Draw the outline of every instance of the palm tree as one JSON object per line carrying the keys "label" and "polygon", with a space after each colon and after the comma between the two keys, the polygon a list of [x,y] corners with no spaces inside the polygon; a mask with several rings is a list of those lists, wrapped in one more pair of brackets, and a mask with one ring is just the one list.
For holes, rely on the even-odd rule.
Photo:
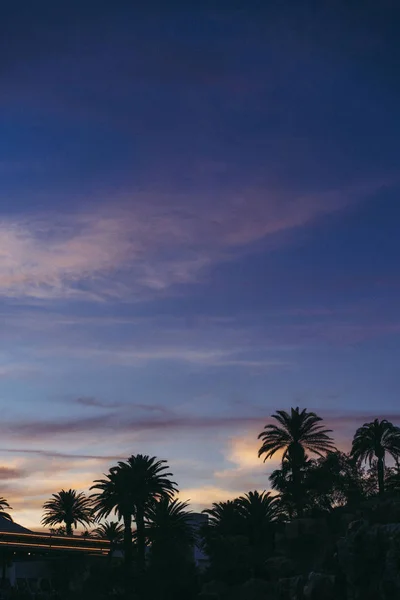
{"label": "palm tree", "polygon": [[109,516],[113,511],[120,518],[124,519],[124,543],[126,567],[128,570],[132,556],[132,533],[131,526],[133,517],[135,519],[137,532],[138,565],[140,570],[145,570],[145,548],[146,544],[145,523],[145,513],[150,503],[163,497],[172,497],[177,488],[175,483],[168,478],[173,475],[168,472],[166,461],[144,455],[138,454],[130,457],[126,462],[120,461],[115,467],[111,468],[105,479],[95,481],[91,489],[101,490],[93,495],[94,507],[98,519]]}
{"label": "palm tree", "polygon": [[367,461],[371,465],[374,459],[377,459],[378,489],[381,496],[384,492],[384,485],[385,457],[386,453],[390,455],[396,460],[400,457],[400,428],[385,419],[382,420],[376,419],[372,422],[366,423],[356,431],[353,440],[351,454],[360,464]]}
{"label": "palm tree", "polygon": [[133,500],[131,490],[131,482],[130,475],[125,463],[120,462],[117,466],[110,468],[109,473],[105,475],[106,479],[96,480],[91,488],[101,490],[92,496],[93,508],[97,521],[104,517],[108,517],[113,512],[119,519],[123,521],[124,533],[124,558],[126,573],[127,577],[132,559],[132,516],[134,511]]}
{"label": "palm tree", "polygon": [[212,508],[203,510],[203,513],[208,514],[208,526],[217,534],[225,536],[229,536],[240,535],[244,533],[244,527],[243,518],[238,509],[238,505],[236,500],[230,500],[222,502],[217,502],[212,504]]}
{"label": "palm tree", "polygon": [[267,529],[269,530],[273,522],[276,521],[279,515],[279,496],[273,496],[270,492],[251,491],[235,500],[240,514],[243,518],[245,522],[251,544],[256,544],[259,540],[263,538]]}
{"label": "palm tree", "polygon": [[306,451],[322,456],[335,449],[332,438],[328,435],[332,431],[319,424],[323,419],[313,412],[309,412],[305,409],[301,410],[297,407],[291,410],[290,414],[285,411],[278,411],[272,416],[280,425],[267,424],[257,438],[263,440],[257,456],[264,456],[264,461],[274,456],[276,452],[283,451],[282,462],[288,461],[291,470],[294,496],[298,515],[302,515],[301,484],[301,470],[307,458]]}
{"label": "palm tree", "polygon": [[71,489],[67,491],[63,490],[55,494],[43,505],[44,511],[44,515],[42,520],[42,524],[47,525],[51,525],[65,524],[66,534],[72,537],[73,533],[73,526],[76,528],[78,524],[89,525],[93,522],[92,516],[91,501],[87,498],[83,492],[79,493],[75,490]]}
{"label": "palm tree", "polygon": [[265,492],[251,491],[236,500],[238,510],[244,521],[249,544],[252,550],[254,575],[258,576],[258,571],[268,554],[273,550],[274,538],[274,526],[280,513],[279,496],[272,496],[270,492]]}
{"label": "palm tree", "polygon": [[122,525],[116,521],[106,521],[98,526],[98,527],[93,530],[93,535],[101,539],[106,540],[110,542],[110,546],[112,547],[122,542],[124,537],[124,530]]}
{"label": "palm tree", "polygon": [[197,578],[194,570],[193,551],[195,540],[194,524],[191,513],[188,509],[188,502],[182,502],[175,498],[164,497],[151,503],[146,510],[146,536],[150,545],[149,560],[149,571],[147,580],[145,597],[162,599],[173,598],[183,598],[192,597],[193,583]]}
{"label": "palm tree", "polygon": [[11,516],[7,511],[12,509],[8,502],[4,497],[0,497],[0,517],[9,521],[13,521],[12,517]]}
{"label": "palm tree", "polygon": [[153,502],[147,507],[146,514],[146,534],[147,538],[151,544],[152,553],[165,554],[168,549],[173,550],[180,549],[184,551],[194,544],[195,539],[193,526],[191,522],[191,511],[187,510],[188,506],[188,502],[182,502],[175,498],[164,497]]}

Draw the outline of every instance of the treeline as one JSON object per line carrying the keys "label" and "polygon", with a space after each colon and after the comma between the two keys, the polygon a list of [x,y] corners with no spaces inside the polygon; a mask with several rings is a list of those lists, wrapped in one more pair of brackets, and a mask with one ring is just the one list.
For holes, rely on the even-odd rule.
{"label": "treeline", "polygon": [[[140,454],[119,462],[101,479],[95,481],[88,496],[75,490],[62,490],[51,497],[44,505],[43,524],[62,534],[71,535],[78,525],[94,528],[84,533],[108,539],[112,549],[123,548],[124,565],[121,581],[126,588],[134,581],[140,581],[149,589],[160,584],[159,598],[189,598],[198,591],[200,578],[194,567],[192,550],[195,545],[202,546],[209,559],[206,573],[201,576],[203,581],[208,578],[230,583],[242,582],[251,577],[268,579],[268,560],[276,555],[276,543],[283,525],[293,520],[326,517],[332,519],[344,512],[355,514],[368,500],[385,498],[400,494],[400,428],[383,419],[364,424],[355,432],[350,453],[346,454],[336,449],[331,432],[316,413],[293,407],[289,412],[278,410],[260,434],[259,458],[267,460],[279,454],[281,458],[280,468],[273,471],[269,477],[271,492],[251,491],[234,500],[215,503],[203,512],[208,515],[208,525],[199,531],[194,528],[188,504],[177,499],[178,488],[166,461]],[[0,504],[2,515],[10,519],[8,502],[2,497]],[[389,456],[392,460],[391,467],[384,464]]]}

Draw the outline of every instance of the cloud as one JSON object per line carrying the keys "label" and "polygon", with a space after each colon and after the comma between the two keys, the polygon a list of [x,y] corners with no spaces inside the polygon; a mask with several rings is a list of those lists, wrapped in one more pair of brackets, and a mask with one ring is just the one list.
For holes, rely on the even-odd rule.
{"label": "cloud", "polygon": [[254,489],[264,490],[270,488],[268,477],[272,470],[278,468],[281,462],[282,456],[281,452],[276,453],[274,457],[266,463],[258,455],[258,451],[260,446],[260,442],[257,437],[262,427],[261,423],[258,427],[253,427],[249,429],[243,434],[231,437],[224,446],[224,455],[228,465],[226,468],[214,472],[213,478],[228,489],[240,489],[241,493]]}
{"label": "cloud", "polygon": [[37,365],[29,364],[24,364],[12,363],[8,362],[4,364],[0,364],[0,379],[29,379],[33,376],[37,375],[41,370]]}
{"label": "cloud", "polygon": [[198,417],[187,415],[181,415],[171,412],[170,414],[145,418],[136,416],[133,418],[125,414],[115,413],[70,419],[48,420],[30,420],[11,423],[3,421],[0,425],[0,431],[9,436],[30,440],[58,438],[60,436],[70,436],[71,438],[75,435],[102,433],[112,431],[116,433],[138,433],[148,431],[170,431],[226,429],[233,429],[251,424],[264,422],[259,417],[247,416],[210,416]]}
{"label": "cloud", "polygon": [[75,403],[84,406],[98,408],[112,409],[119,408],[124,406],[122,403],[109,401],[110,402],[103,401],[94,397],[80,397],[75,399]]}
{"label": "cloud", "polygon": [[25,478],[27,475],[26,471],[16,468],[12,467],[0,466],[0,480],[8,481],[9,480]]}
{"label": "cloud", "polygon": [[[33,420],[3,421],[0,425],[0,432],[9,439],[18,438],[32,441],[36,439],[50,440],[62,436],[68,436],[71,440],[75,436],[95,436],[100,433],[114,431],[115,436],[148,432],[163,432],[168,437],[171,431],[180,432],[219,430],[226,433],[242,430],[250,432],[245,439],[232,437],[230,449],[226,457],[241,467],[263,467],[256,457],[257,435],[266,423],[270,422],[270,417],[260,414],[259,410],[241,414],[205,415],[195,415],[170,409],[163,411],[157,411],[147,416],[133,415],[130,404],[125,404],[125,411],[111,412],[85,417]],[[326,424],[334,430],[334,435],[340,430],[370,421],[377,417],[395,421],[400,421],[400,413],[385,414],[378,411],[370,412],[347,411],[340,414],[330,411],[324,411],[322,415]],[[20,452],[33,452],[46,454],[45,450],[27,449]],[[92,458],[101,459],[106,457],[87,455],[83,454],[83,458]],[[320,413],[320,409],[308,405],[308,409]],[[74,453],[60,454],[60,456],[73,457]],[[250,461],[247,465],[246,460]]]}
{"label": "cloud", "polygon": [[[181,362],[195,365],[211,367],[239,367],[261,369],[267,369],[286,368],[291,366],[291,361],[275,359],[268,356],[262,351],[256,359],[248,356],[249,350],[242,348],[201,348],[189,347],[184,344],[180,346],[168,346],[158,345],[143,347],[139,347],[125,348],[95,348],[87,347],[74,350],[74,355],[82,358],[104,363],[130,367],[143,365],[155,361]],[[69,348],[55,348],[56,352],[69,353]]]}
{"label": "cloud", "polygon": [[233,499],[240,494],[239,490],[234,491],[226,489],[225,488],[212,485],[206,485],[201,487],[182,488],[179,492],[179,498],[183,501],[190,500],[190,507],[196,510],[202,510],[211,506],[212,502],[219,502]]}
{"label": "cloud", "polygon": [[158,414],[170,415],[171,411],[164,406],[160,405],[137,403],[129,403],[129,404],[116,401],[106,401],[93,397],[79,397],[74,401],[79,405],[93,408],[114,409],[120,408],[123,409],[129,409],[130,412],[141,412],[153,414]]}
{"label": "cloud", "polygon": [[256,241],[290,231],[308,224],[321,216],[334,212],[360,200],[377,188],[376,183],[342,190],[323,192],[319,194],[298,196],[284,191],[270,191],[266,189],[245,190],[210,199],[190,196],[190,200],[181,194],[133,194],[129,200],[113,201],[113,208],[90,208],[81,212],[42,216],[4,217],[0,220],[0,295],[12,298],[29,298],[38,300],[64,298],[98,300],[102,299],[142,297],[145,292],[160,293],[177,284],[196,282],[208,267],[217,262],[231,260]]}
{"label": "cloud", "polygon": [[269,489],[268,473],[279,466],[281,457],[277,455],[267,466],[257,456],[259,445],[257,438],[258,429],[250,428],[243,434],[231,437],[225,441],[223,448],[224,461],[226,465],[224,469],[215,470],[209,474],[208,479],[211,483],[200,486],[184,488],[180,491],[179,496],[182,500],[189,499],[194,509],[199,510],[209,507],[212,503],[233,499],[251,490],[257,489],[261,491]]}
{"label": "cloud", "polygon": [[59,452],[52,450],[45,450],[29,448],[0,448],[0,453],[35,455],[41,457],[53,459],[74,460],[95,460],[100,462],[105,461],[113,461],[124,460],[125,457],[117,455],[102,455],[80,454],[64,452]]}

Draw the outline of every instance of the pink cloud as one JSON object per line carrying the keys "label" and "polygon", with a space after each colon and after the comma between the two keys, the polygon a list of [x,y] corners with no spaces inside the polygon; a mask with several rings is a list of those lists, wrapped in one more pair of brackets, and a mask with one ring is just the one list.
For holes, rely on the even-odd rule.
{"label": "pink cloud", "polygon": [[358,201],[380,186],[375,183],[346,189],[301,196],[265,189],[246,189],[227,195],[211,198],[162,194],[134,194],[131,199],[114,199],[111,207],[92,208],[73,214],[39,216],[11,217],[0,219],[0,295],[11,297],[28,297],[36,299],[63,298],[84,298],[97,299],[128,297],[133,298],[146,292],[160,293],[177,284],[197,281],[211,264],[232,259],[254,242],[307,225],[322,216],[334,212]]}

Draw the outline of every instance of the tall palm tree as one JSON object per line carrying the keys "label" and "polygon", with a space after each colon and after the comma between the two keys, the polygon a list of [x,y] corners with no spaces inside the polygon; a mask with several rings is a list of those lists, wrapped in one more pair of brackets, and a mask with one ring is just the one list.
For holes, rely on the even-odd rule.
{"label": "tall palm tree", "polygon": [[381,496],[384,492],[385,455],[389,454],[397,461],[400,456],[400,428],[385,419],[382,420],[376,419],[372,422],[366,423],[356,431],[353,440],[351,454],[359,463],[367,462],[371,465],[374,459],[377,458],[378,489]]}
{"label": "tall palm tree", "polygon": [[323,419],[313,412],[309,412],[305,409],[301,410],[297,407],[291,409],[290,414],[281,410],[272,415],[279,425],[267,424],[257,438],[263,441],[258,453],[259,457],[264,456],[264,461],[274,456],[276,452],[283,451],[282,462],[288,461],[292,475],[293,488],[298,515],[302,515],[301,484],[301,470],[307,458],[306,451],[321,456],[335,449],[332,438],[329,434],[332,430],[326,428],[320,424]]}
{"label": "tall palm tree", "polygon": [[12,517],[11,516],[7,511],[12,509],[8,502],[4,497],[0,497],[0,517],[9,521],[13,521]]}
{"label": "tall palm tree", "polygon": [[79,493],[75,490],[71,489],[67,491],[63,490],[55,494],[43,505],[44,511],[44,515],[42,520],[42,524],[47,525],[51,525],[65,524],[66,534],[72,536],[73,534],[73,526],[76,528],[78,524],[89,525],[93,522],[92,516],[91,501],[87,498],[83,492]]}
{"label": "tall palm tree", "polygon": [[121,462],[116,466],[110,468],[108,474],[105,475],[106,479],[96,480],[91,488],[100,491],[92,495],[93,508],[97,521],[104,517],[108,517],[113,512],[119,519],[123,521],[124,533],[124,558],[126,575],[128,575],[129,570],[132,559],[132,517],[134,510],[131,486],[131,481],[130,474],[125,463]]}
{"label": "tall palm tree", "polygon": [[172,497],[177,488],[175,483],[168,478],[173,474],[168,472],[169,468],[165,460],[159,460],[155,457],[150,457],[146,455],[137,454],[130,457],[126,462],[120,461],[115,467],[111,468],[105,479],[95,481],[91,489],[101,490],[93,495],[94,507],[98,519],[109,516],[113,511],[124,520],[124,542],[126,565],[128,570],[132,556],[132,532],[131,528],[132,518],[136,521],[136,531],[139,570],[145,570],[145,548],[146,544],[145,523],[145,514],[148,507],[154,500],[164,497]]}

